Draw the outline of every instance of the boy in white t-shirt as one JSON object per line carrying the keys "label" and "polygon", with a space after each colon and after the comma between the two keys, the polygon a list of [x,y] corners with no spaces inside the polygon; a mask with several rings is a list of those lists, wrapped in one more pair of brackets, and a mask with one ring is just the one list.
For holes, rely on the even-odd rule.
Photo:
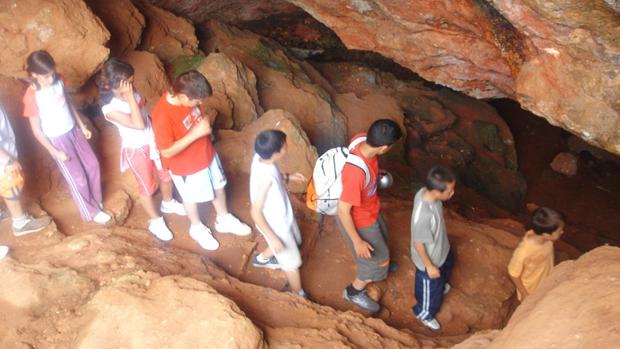
{"label": "boy in white t-shirt", "polygon": [[[255,143],[255,154],[252,162],[250,180],[251,214],[257,228],[266,240],[268,247],[253,258],[253,266],[274,269],[282,269],[285,273],[292,291],[307,299],[308,295],[302,288],[299,268],[302,264],[299,248],[301,244],[301,236],[277,163],[286,153],[286,134],[278,130],[266,130],[257,135]],[[290,180],[303,182],[307,180],[301,173],[285,174],[284,182],[288,183]]]}

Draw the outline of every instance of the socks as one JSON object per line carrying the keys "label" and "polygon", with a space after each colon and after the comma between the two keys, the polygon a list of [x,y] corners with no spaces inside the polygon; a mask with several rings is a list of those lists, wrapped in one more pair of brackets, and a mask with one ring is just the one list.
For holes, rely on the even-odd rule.
{"label": "socks", "polygon": [[25,214],[20,217],[14,218],[12,220],[12,224],[13,228],[20,229],[24,227],[28,222],[31,219]]}
{"label": "socks", "polygon": [[358,290],[354,288],[352,284],[350,284],[346,289],[347,295],[350,297],[354,296],[362,292],[364,290]]}

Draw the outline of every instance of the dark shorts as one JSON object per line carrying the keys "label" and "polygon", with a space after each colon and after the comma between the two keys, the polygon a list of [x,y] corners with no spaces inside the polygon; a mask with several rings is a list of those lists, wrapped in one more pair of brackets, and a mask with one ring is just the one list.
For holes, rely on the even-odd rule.
{"label": "dark shorts", "polygon": [[373,247],[374,251],[371,251],[372,257],[369,259],[358,257],[356,253],[352,242],[338,218],[337,219],[337,224],[340,231],[352,252],[355,261],[357,266],[357,278],[363,281],[380,281],[387,278],[390,259],[389,249],[387,244],[388,234],[387,227],[381,215],[378,220],[370,226],[356,230],[361,238],[367,242]]}

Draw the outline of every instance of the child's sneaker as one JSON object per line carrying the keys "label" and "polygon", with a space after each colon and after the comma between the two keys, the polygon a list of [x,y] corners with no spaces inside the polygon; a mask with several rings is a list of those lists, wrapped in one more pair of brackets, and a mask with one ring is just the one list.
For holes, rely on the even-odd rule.
{"label": "child's sneaker", "polygon": [[449,293],[451,289],[451,285],[449,283],[445,283],[444,286],[443,294],[445,295]]}
{"label": "child's sneaker", "polygon": [[169,241],[173,239],[173,235],[167,226],[162,216],[158,218],[151,220],[148,227],[149,231],[159,239],[163,241]]}
{"label": "child's sneaker", "polygon": [[111,221],[111,216],[104,212],[105,211],[100,211],[93,217],[93,221],[96,223],[101,224],[106,224]]}
{"label": "child's sneaker", "polygon": [[216,218],[215,227],[216,230],[221,233],[231,233],[240,236],[245,236],[250,234],[252,230],[247,224],[243,223],[239,220],[233,215],[229,213],[230,214]]}
{"label": "child's sneaker", "polygon": [[354,304],[363,309],[373,314],[377,313],[380,309],[380,305],[375,301],[367,294],[367,290],[365,289],[361,291],[357,294],[353,296],[349,296],[346,288],[343,293],[343,299],[348,302]]}
{"label": "child's sneaker", "polygon": [[32,233],[40,231],[47,227],[50,223],[52,219],[48,216],[43,216],[39,218],[34,218],[30,216],[27,216],[27,221],[23,226],[19,227],[12,225],[13,235],[17,237],[23,236]]}
{"label": "child's sneaker", "polygon": [[9,251],[9,247],[4,245],[0,245],[0,260],[7,256]]}
{"label": "child's sneaker", "polygon": [[272,256],[270,259],[266,259],[262,258],[262,254],[258,254],[253,257],[252,261],[252,265],[255,267],[260,268],[276,269],[280,269],[280,267],[275,257]]}
{"label": "child's sneaker", "polygon": [[198,225],[191,225],[189,230],[189,234],[191,238],[198,242],[201,247],[206,250],[217,250],[219,247],[219,243],[212,235],[211,230],[206,226],[202,224]]}
{"label": "child's sneaker", "polygon": [[429,329],[433,331],[438,331],[441,329],[441,325],[440,324],[435,318],[430,318],[432,319],[422,320],[421,319],[422,324]]}
{"label": "child's sneaker", "polygon": [[160,207],[160,211],[163,213],[172,214],[176,214],[182,216],[186,216],[186,212],[184,207],[182,203],[180,203],[174,199],[169,200],[171,201],[162,201]]}

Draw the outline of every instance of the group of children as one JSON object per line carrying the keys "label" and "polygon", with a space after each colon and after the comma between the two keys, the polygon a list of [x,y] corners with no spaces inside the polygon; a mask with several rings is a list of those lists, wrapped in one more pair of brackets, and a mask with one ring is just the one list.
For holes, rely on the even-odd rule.
{"label": "group of children", "polygon": [[[189,234],[203,249],[216,250],[220,245],[199,215],[198,203],[212,202],[216,212],[215,230],[246,237],[252,230],[228,211],[225,190],[227,182],[220,160],[211,141],[211,124],[216,114],[214,108],[201,108],[202,100],[213,93],[207,79],[197,71],[189,71],[178,76],[158,101],[149,117],[144,100],[133,87],[134,69],[127,63],[113,57],[105,63],[98,77],[101,110],[105,118],[117,127],[121,138],[120,171],[130,170],[135,178],[142,205],[149,217],[148,230],[159,239],[167,242],[174,237],[161,213],[172,213],[189,217]],[[379,176],[378,157],[387,153],[402,136],[401,127],[391,119],[380,119],[373,123],[366,134],[356,135],[353,140],[366,137],[350,150],[363,160],[367,170],[347,162],[342,171],[342,193],[338,204],[337,225],[353,254],[357,268],[356,278],[343,291],[343,299],[373,313],[380,311],[380,305],[367,294],[367,285],[384,279],[399,266],[390,260],[387,226],[380,212],[381,205],[377,190]],[[35,137],[54,159],[66,181],[83,220],[106,225],[112,218],[103,208],[99,163],[87,140],[92,136],[66,95],[63,81],[57,73],[53,58],[45,51],[35,51],[27,59],[27,70],[32,82],[24,97],[24,116],[28,118]],[[267,130],[257,134],[251,167],[250,186],[251,218],[269,246],[253,257],[252,264],[256,267],[284,270],[292,292],[307,298],[309,294],[302,288],[299,270],[302,260],[299,250],[301,236],[285,186],[289,181],[306,182],[301,173],[281,174],[277,163],[286,155],[286,134],[278,130]],[[454,261],[447,235],[442,202],[451,198],[455,190],[455,175],[447,168],[438,165],[429,171],[425,185],[415,196],[411,222],[411,257],[416,268],[414,314],[428,329],[439,330],[440,326],[435,317],[450,286],[448,282]],[[535,211],[532,229],[527,232],[510,262],[509,273],[515,282],[520,300],[531,293],[553,265],[553,242],[562,234],[563,218],[556,212],[545,207]],[[14,134],[4,111],[0,109],[0,192],[11,214],[13,232],[17,236],[44,229],[51,221],[50,217],[34,218],[24,212],[19,200],[23,179],[17,157]],[[157,205],[153,196],[159,186],[163,200]],[[182,199],[182,204],[173,199],[173,184]],[[0,256],[6,255],[8,248],[0,245]]]}

